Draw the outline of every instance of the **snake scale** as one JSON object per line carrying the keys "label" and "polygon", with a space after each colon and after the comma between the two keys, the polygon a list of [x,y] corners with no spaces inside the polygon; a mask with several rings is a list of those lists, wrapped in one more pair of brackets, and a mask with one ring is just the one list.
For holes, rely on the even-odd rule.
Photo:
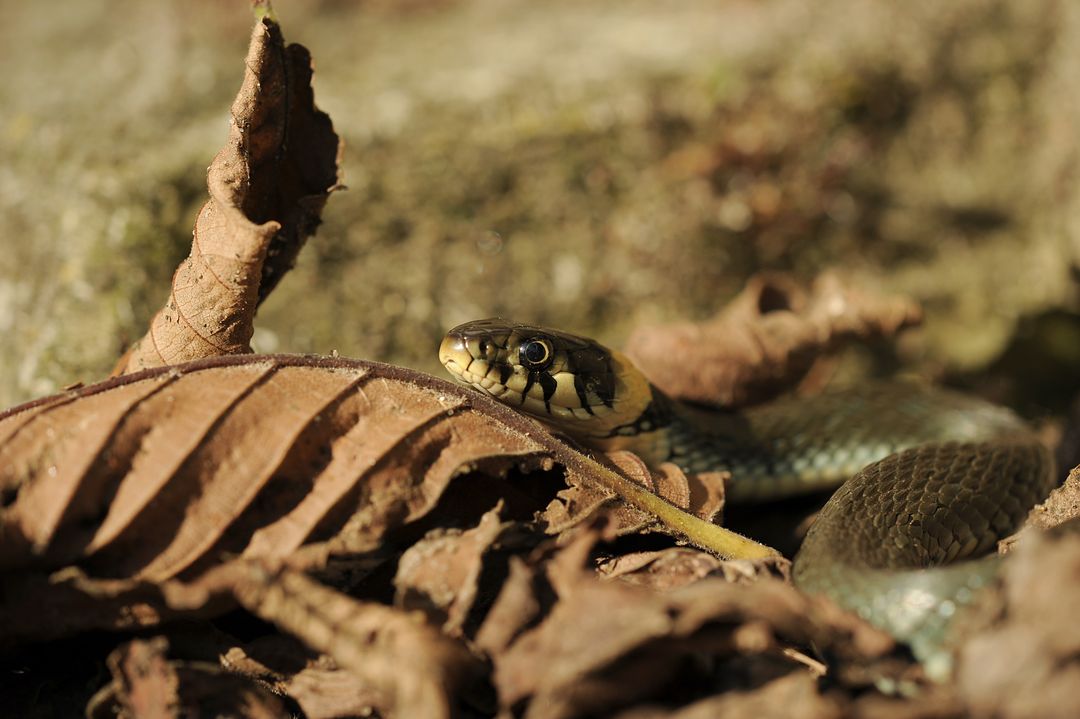
{"label": "snake scale", "polygon": [[907,644],[933,675],[947,675],[951,658],[944,644],[951,621],[995,577],[1000,561],[993,552],[999,539],[1015,531],[1033,505],[1046,496],[1055,481],[1051,456],[1013,412],[958,393],[911,384],[878,383],[810,398],[786,398],[740,412],[702,409],[676,402],[654,387],[626,357],[590,339],[551,329],[487,318],[452,328],[440,346],[440,360],[455,378],[543,421],[588,447],[603,450],[630,449],[652,466],[669,460],[688,472],[729,471],[728,501],[759,502],[839,486],[811,526],[794,560],[793,581],[803,592],[824,594]]}

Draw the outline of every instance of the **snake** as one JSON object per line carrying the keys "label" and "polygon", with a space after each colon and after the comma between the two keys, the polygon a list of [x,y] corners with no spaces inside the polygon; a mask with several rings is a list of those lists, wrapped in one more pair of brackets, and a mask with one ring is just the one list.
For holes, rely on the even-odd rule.
{"label": "snake", "polygon": [[[591,451],[630,450],[653,468],[669,461],[688,473],[725,472],[725,500],[737,506],[835,489],[810,526],[792,563],[792,581],[803,593],[822,594],[906,644],[932,677],[946,677],[951,671],[950,631],[955,621],[997,577],[1002,560],[995,551],[998,541],[1019,529],[1031,507],[1044,498],[1056,483],[1052,455],[1013,411],[963,393],[913,382],[877,381],[807,397],[784,396],[761,405],[738,410],[703,407],[673,399],[652,384],[628,357],[591,339],[559,330],[493,318],[467,322],[448,331],[439,347],[440,362],[455,379],[533,417]],[[671,362],[692,360],[673,356]]]}

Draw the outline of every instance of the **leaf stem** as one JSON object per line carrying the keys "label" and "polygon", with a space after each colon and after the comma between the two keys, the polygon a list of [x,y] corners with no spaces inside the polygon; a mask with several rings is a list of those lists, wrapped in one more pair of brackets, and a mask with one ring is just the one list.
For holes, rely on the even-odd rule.
{"label": "leaf stem", "polygon": [[587,468],[583,462],[575,469],[585,474],[598,474],[600,479],[621,497],[639,509],[654,516],[671,531],[681,536],[693,545],[727,559],[762,559],[782,556],[777,550],[713,523],[701,519],[680,509],[609,468],[597,462]]}

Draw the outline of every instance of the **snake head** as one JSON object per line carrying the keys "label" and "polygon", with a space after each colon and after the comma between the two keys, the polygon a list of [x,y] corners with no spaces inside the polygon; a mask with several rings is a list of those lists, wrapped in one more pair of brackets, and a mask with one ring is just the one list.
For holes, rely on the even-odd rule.
{"label": "snake head", "polygon": [[503,402],[556,426],[569,434],[583,438],[609,437],[617,427],[635,422],[652,400],[650,384],[625,357],[590,339],[558,330],[521,324],[498,318],[466,322],[450,330],[440,346],[439,359],[455,379]]}

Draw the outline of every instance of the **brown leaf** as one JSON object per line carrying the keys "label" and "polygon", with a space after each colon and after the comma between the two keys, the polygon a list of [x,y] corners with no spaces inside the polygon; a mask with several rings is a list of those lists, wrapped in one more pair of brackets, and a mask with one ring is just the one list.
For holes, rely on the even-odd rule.
{"label": "brown leaf", "polygon": [[483,515],[478,526],[463,532],[456,530],[434,530],[403,553],[399,560],[395,579],[395,606],[405,611],[422,611],[433,625],[442,626],[443,632],[451,636],[460,636],[481,589],[480,580],[486,562],[497,549],[506,550],[506,545],[522,544],[513,537],[517,529],[514,524],[500,521],[501,504]]}
{"label": "brown leaf", "polygon": [[[521,712],[527,717],[572,717],[606,713],[679,684],[715,682],[692,660],[705,654],[715,661],[760,657],[772,672],[804,671],[781,651],[787,643],[816,644],[821,650],[857,663],[889,651],[893,643],[882,634],[827,604],[806,598],[786,583],[765,579],[742,587],[720,579],[704,579],[662,594],[621,582],[603,581],[585,566],[597,533],[583,534],[545,565],[542,571],[557,599],[539,623],[528,614],[545,605],[538,575],[520,571],[511,577],[487,621],[503,623],[516,613],[502,610],[504,602],[527,608],[516,628],[509,624],[489,634],[485,625],[480,637],[497,636],[501,639],[485,643],[495,664],[494,681],[503,710]],[[530,602],[522,598],[531,591],[535,598]]]}
{"label": "brown leaf", "polygon": [[340,717],[369,716],[383,699],[379,691],[361,681],[351,672],[338,669],[326,669],[313,667],[304,670],[291,677],[284,687],[284,691],[298,703],[307,719],[335,719]]}
{"label": "brown leaf", "polygon": [[712,719],[719,717],[734,719],[744,717],[748,719],[837,719],[849,715],[843,702],[836,698],[819,694],[815,680],[809,673],[792,673],[774,680],[757,690],[748,692],[727,692],[715,695],[676,710],[641,708],[629,710],[617,715],[618,719]]}
{"label": "brown leaf", "polygon": [[212,356],[249,352],[255,310],[291,266],[308,236],[314,233],[328,194],[338,187],[339,140],[327,115],[315,108],[311,86],[311,60],[307,49],[295,44],[286,47],[278,25],[267,18],[255,24],[245,64],[245,77],[233,105],[229,138],[208,169],[207,182],[210,198],[196,219],[191,254],[176,271],[168,300],[152,320],[147,334],[129,349],[113,371],[115,375]]}
{"label": "brown leaf", "polygon": [[1077,523],[1073,520],[1066,530],[1027,533],[1005,563],[1003,609],[998,621],[962,644],[958,659],[957,685],[960,694],[977,717],[1072,717],[1080,715],[1080,698],[1075,689],[1080,683],[1080,629],[1076,623],[1075,609],[1080,603],[1080,538],[1077,534]]}
{"label": "brown leaf", "polygon": [[1047,530],[1080,517],[1080,466],[1072,469],[1063,485],[1053,490],[1047,499],[1033,508],[1027,520],[1027,525],[1033,528]]}
{"label": "brown leaf", "polygon": [[[454,477],[470,472],[499,478],[515,468],[563,467],[572,486],[603,483],[607,490],[662,516],[675,533],[704,524],[706,532],[724,532],[669,505],[618,472],[575,452],[534,422],[474,392],[411,371],[373,363],[335,358],[275,357],[223,357],[119,378],[10,410],[0,417],[0,568],[22,573],[11,579],[46,591],[35,603],[11,594],[2,620],[16,637],[53,636],[84,628],[153,623],[163,613],[185,610],[174,602],[162,602],[159,587],[174,577],[194,578],[231,556],[289,561],[293,567],[322,571],[334,555],[382,561],[378,554],[387,534],[423,517],[435,507]],[[79,598],[94,598],[94,610],[78,611]],[[146,605],[138,614],[122,608],[131,600]],[[201,611],[212,611],[201,597],[190,602]],[[227,581],[215,591],[228,595]]]}
{"label": "brown leaf", "polygon": [[626,352],[651,380],[671,397],[720,406],[735,407],[762,402],[793,386],[806,374],[817,359],[842,341],[892,336],[901,329],[922,321],[919,307],[910,300],[899,297],[882,297],[845,286],[835,275],[821,275],[808,292],[786,275],[760,274],[751,279],[744,290],[714,318],[703,323],[686,323],[638,328],[628,340]]}
{"label": "brown leaf", "polygon": [[174,667],[170,666],[166,656],[168,644],[164,638],[159,637],[146,641],[134,641],[112,652],[108,659],[109,670],[113,677],[113,684],[110,688],[113,701],[121,705],[121,713],[125,712],[132,716],[159,719],[178,717],[180,701],[178,689],[179,681]]}
{"label": "brown leaf", "polygon": [[128,643],[111,653],[107,662],[113,678],[113,682],[95,696],[86,710],[91,718],[118,717],[136,719],[175,719],[192,716],[232,716],[250,719],[271,719],[287,715],[286,709],[281,700],[257,684],[223,672],[214,665],[169,661],[166,656],[168,644],[164,638],[158,637],[147,641],[139,640]]}
{"label": "brown leaf", "polygon": [[[619,503],[619,494],[605,485],[589,483],[572,485],[559,492],[541,515],[551,533],[563,535],[592,520],[602,513],[609,520],[609,530],[616,535],[626,535],[655,529],[658,523],[654,517],[636,507]],[[607,455],[608,461],[621,470],[636,484],[651,492],[656,492],[652,471],[636,456],[629,452],[614,452]]]}
{"label": "brown leaf", "polygon": [[1074,467],[1062,485],[1054,489],[1046,499],[1031,509],[1023,526],[1012,535],[1000,541],[997,547],[1000,553],[1005,554],[1010,552],[1027,537],[1072,521],[1080,517],[1080,467]]}
{"label": "brown leaf", "polygon": [[[479,672],[479,664],[462,645],[442,635],[417,613],[406,613],[380,604],[358,601],[317,582],[304,574],[267,561],[239,559],[220,566],[189,583],[172,580],[160,586],[164,605],[174,612],[201,609],[216,596],[228,593],[253,614],[302,639],[309,648],[325,653],[333,663],[322,668],[347,670],[352,687],[349,703],[366,702],[364,709],[390,716],[448,717]],[[235,673],[270,681],[287,692],[302,671],[265,667],[242,651],[228,651],[222,661]],[[307,677],[296,684],[302,694],[310,689]],[[330,709],[324,702],[321,711]]]}
{"label": "brown leaf", "polygon": [[[651,469],[636,455],[628,451],[613,451],[606,453],[606,459],[627,477],[651,493],[662,498],[674,506],[707,522],[720,522],[720,513],[724,504],[724,483],[729,475],[715,472],[687,475],[674,463],[664,463],[655,470]],[[603,484],[573,485],[557,494],[557,499],[547,507],[542,516],[552,533],[561,534],[569,531],[603,512],[612,523],[612,530],[619,536],[655,530],[663,527],[656,517],[633,506],[621,502],[619,494]]]}
{"label": "brown leaf", "polygon": [[[221,637],[212,653],[226,670],[269,684],[277,693],[284,693],[286,683],[293,677],[307,669],[332,664],[330,660],[307,647],[297,638],[281,634],[265,634],[238,645],[234,640],[226,642],[226,636]],[[205,646],[200,648],[203,654],[207,654]],[[185,632],[185,640],[191,632]]]}
{"label": "brown leaf", "polygon": [[666,591],[692,583],[710,576],[719,576],[730,582],[749,583],[765,577],[789,579],[790,563],[787,559],[747,560],[722,560],[708,553],[686,547],[675,547],[657,551],[641,552],[613,557],[601,563],[597,568],[602,576],[661,591]]}
{"label": "brown leaf", "polygon": [[317,582],[302,573],[262,563],[249,562],[246,576],[234,584],[233,590],[241,604],[258,616],[304,639],[309,646],[328,655],[360,680],[365,687],[379,697],[376,707],[380,712],[397,716],[449,717],[465,684],[479,675],[480,666],[462,645],[451,640],[423,621],[422,615],[406,613],[380,604],[357,601]]}
{"label": "brown leaf", "polygon": [[527,628],[535,624],[544,613],[546,601],[539,594],[539,571],[520,558],[512,557],[509,563],[509,574],[476,637],[476,645],[490,655],[501,654]]}
{"label": "brown leaf", "polygon": [[338,667],[329,656],[315,654],[296,639],[279,634],[263,635],[241,646],[229,646],[227,650],[218,652],[222,666],[230,671],[269,684],[276,693],[289,696],[299,705],[307,719],[330,719],[334,717],[366,716],[373,713],[376,707],[387,704],[382,688],[374,686],[352,672]]}

